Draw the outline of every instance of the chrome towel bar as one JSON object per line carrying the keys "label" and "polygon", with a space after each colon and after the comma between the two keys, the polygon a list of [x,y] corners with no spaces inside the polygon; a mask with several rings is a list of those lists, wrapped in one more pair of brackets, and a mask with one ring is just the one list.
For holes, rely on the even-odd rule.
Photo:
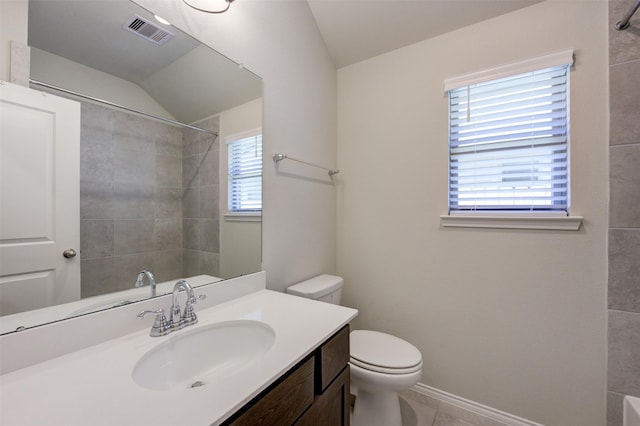
{"label": "chrome towel bar", "polygon": [[276,163],[282,160],[287,159],[311,166],[326,170],[329,176],[332,176],[340,172],[338,170],[332,169],[312,163],[297,159],[281,153],[276,153],[273,155],[273,159]]}

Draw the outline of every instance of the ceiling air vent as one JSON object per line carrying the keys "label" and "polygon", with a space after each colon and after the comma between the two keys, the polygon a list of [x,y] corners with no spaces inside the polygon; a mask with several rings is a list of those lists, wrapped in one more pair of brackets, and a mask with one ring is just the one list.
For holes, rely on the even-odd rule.
{"label": "ceiling air vent", "polygon": [[162,45],[175,36],[174,34],[155,25],[136,14],[128,23],[122,26],[122,28],[148,40],[158,45]]}

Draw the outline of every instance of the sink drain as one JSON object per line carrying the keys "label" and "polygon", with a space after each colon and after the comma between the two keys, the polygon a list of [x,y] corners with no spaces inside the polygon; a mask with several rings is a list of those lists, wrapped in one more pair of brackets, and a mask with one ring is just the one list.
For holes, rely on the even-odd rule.
{"label": "sink drain", "polygon": [[194,382],[190,385],[190,388],[195,388],[200,387],[205,385],[205,383],[199,380],[198,380]]}

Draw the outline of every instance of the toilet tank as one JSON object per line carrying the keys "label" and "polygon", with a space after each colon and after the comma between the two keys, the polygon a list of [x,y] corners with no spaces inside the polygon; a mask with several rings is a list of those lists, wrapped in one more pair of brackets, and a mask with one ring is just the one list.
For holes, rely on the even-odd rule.
{"label": "toilet tank", "polygon": [[287,288],[286,292],[291,294],[334,304],[340,304],[342,288],[344,283],[343,279],[338,276],[323,274],[302,282],[298,283]]}

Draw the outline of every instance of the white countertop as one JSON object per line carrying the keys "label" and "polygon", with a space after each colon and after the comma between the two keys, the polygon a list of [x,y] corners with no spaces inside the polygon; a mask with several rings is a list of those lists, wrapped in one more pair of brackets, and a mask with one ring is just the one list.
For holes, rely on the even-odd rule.
{"label": "white countertop", "polygon": [[[198,324],[162,337],[150,337],[148,329],[130,334],[66,355],[0,376],[0,422],[3,426],[58,425],[62,426],[87,425],[216,425],[221,423],[356,316],[358,312],[353,309],[306,299],[268,290],[262,290],[201,311],[196,310],[199,320]],[[133,366],[147,351],[171,338],[209,324],[239,319],[250,319],[264,322],[276,331],[275,343],[262,358],[230,378],[195,388],[159,391],[142,388],[132,380]]]}

